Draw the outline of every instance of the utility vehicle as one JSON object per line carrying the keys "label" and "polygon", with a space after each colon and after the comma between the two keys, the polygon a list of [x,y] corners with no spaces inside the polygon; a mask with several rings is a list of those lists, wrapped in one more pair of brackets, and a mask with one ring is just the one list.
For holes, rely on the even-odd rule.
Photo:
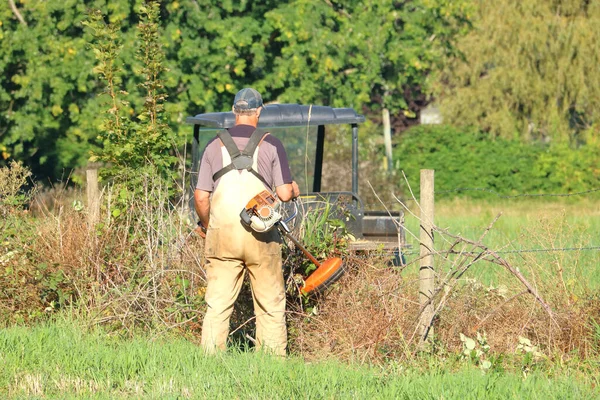
{"label": "utility vehicle", "polygon": [[[405,242],[402,212],[391,215],[386,211],[366,210],[359,193],[359,155],[358,126],[366,120],[352,108],[335,108],[324,106],[289,104],[268,104],[261,112],[258,127],[269,132],[283,142],[289,161],[293,176],[301,190],[300,202],[306,210],[312,205],[328,203],[336,207],[336,214],[343,217],[347,231],[351,233],[355,239],[349,243],[349,249],[355,251],[384,250],[395,253],[397,263]],[[322,183],[327,130],[335,129],[339,130],[342,126],[346,127],[348,138],[351,143],[351,164],[348,169],[351,174],[351,187],[344,191],[331,191],[323,190]],[[190,181],[190,190],[194,191],[200,161],[205,144],[220,130],[235,126],[235,115],[231,112],[216,112],[201,114],[187,118],[186,122],[193,125],[192,162]]]}

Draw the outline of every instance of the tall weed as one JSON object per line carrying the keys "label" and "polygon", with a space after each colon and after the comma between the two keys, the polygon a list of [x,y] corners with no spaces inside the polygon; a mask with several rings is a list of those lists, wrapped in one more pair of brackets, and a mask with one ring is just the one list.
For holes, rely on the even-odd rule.
{"label": "tall weed", "polygon": [[195,237],[180,203],[172,204],[169,188],[157,174],[140,172],[135,181],[140,184],[136,191],[128,191],[129,185],[106,186],[103,197],[101,219],[96,226],[89,227],[85,209],[78,206],[41,208],[36,217],[24,213],[14,220],[13,231],[3,230],[2,253],[0,259],[0,291],[2,320],[8,323],[33,321],[68,307],[78,307],[85,310],[91,322],[103,322],[112,324],[114,328],[130,330],[136,327],[165,327],[182,326],[198,318],[203,299],[202,245]]}
{"label": "tall weed", "polygon": [[0,214],[4,219],[10,213],[20,210],[27,204],[33,193],[24,189],[30,183],[29,179],[31,175],[31,171],[18,162],[12,161],[9,166],[0,168]]}

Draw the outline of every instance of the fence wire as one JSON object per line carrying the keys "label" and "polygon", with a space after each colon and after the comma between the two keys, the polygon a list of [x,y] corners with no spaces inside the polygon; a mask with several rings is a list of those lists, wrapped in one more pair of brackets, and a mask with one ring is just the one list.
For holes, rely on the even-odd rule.
{"label": "fence wire", "polygon": [[449,190],[441,191],[435,191],[434,194],[441,194],[457,192],[470,191],[479,191],[488,192],[493,194],[500,198],[508,198],[531,197],[567,197],[583,195],[592,193],[600,191],[600,188],[592,189],[590,190],[572,193],[545,193],[531,194],[529,193],[513,195],[503,195],[491,189],[485,188],[457,188]]}
{"label": "fence wire", "polygon": [[[486,188],[457,188],[441,191],[435,191],[434,194],[443,194],[473,191],[485,192],[490,193],[499,198],[505,199],[518,198],[525,198],[529,197],[533,198],[548,197],[569,197],[586,195],[591,193],[600,192],[600,188],[591,189],[586,191],[582,191],[573,193],[525,193],[513,195],[504,195],[492,189]],[[368,209],[375,209],[382,206],[382,202],[368,202],[363,205]],[[403,199],[399,199],[405,204],[413,202],[418,202],[418,199],[410,198]],[[383,204],[390,209],[393,209],[400,204],[396,203],[386,203]]]}
{"label": "fence wire", "polygon": [[[556,252],[579,251],[600,251],[600,246],[589,246],[587,247],[579,247],[557,248],[552,248],[544,249],[546,248],[534,249],[508,250],[500,251],[494,251],[494,253],[499,254],[515,254],[526,253],[549,252]],[[420,251],[413,250],[415,251],[403,252],[404,255],[413,255],[420,254]],[[439,251],[435,253],[446,254],[449,252],[443,251]]]}
{"label": "fence wire", "polygon": [[[590,189],[590,190],[571,193],[525,193],[513,195],[504,195],[498,192],[488,188],[456,188],[454,189],[439,191],[434,191],[434,194],[443,194],[468,191],[478,191],[487,192],[493,194],[499,198],[503,198],[507,199],[512,198],[539,197],[565,197],[580,196],[598,192],[600,192],[600,188]],[[522,249],[520,250],[513,250],[495,251],[496,254],[511,254],[530,253],[553,252],[584,251],[600,251],[600,246],[594,246],[580,247],[552,248]],[[420,254],[420,252],[416,250],[411,251],[403,251],[403,255],[413,255]],[[412,199],[400,199],[405,204],[412,201],[418,202],[418,200],[410,198]],[[365,206],[377,206],[381,207],[382,203],[366,203]],[[393,216],[399,212],[395,209],[394,211],[390,211]],[[392,204],[383,204],[391,209]],[[446,253],[448,252],[441,251],[438,253]]]}

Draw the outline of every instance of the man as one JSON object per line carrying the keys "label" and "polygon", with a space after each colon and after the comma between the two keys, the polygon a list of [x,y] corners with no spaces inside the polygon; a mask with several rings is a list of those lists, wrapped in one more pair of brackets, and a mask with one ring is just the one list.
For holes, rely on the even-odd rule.
{"label": "man", "polygon": [[[280,234],[274,229],[265,233],[252,232],[241,223],[240,213],[251,199],[266,188],[271,191],[273,187],[279,199],[286,202],[300,195],[298,185],[292,179],[284,147],[280,141],[267,133],[256,130],[263,105],[262,96],[255,89],[245,88],[236,94],[232,109],[236,119],[235,126],[220,134],[207,144],[201,161],[197,186],[194,194],[196,211],[200,218],[199,225],[201,233],[206,232],[205,250],[207,281],[206,301],[208,306],[202,329],[202,346],[209,354],[226,347],[226,342],[229,332],[229,321],[235,301],[240,291],[246,271],[250,276],[256,321],[256,345],[279,355],[286,355],[287,333],[285,322],[285,291],[281,263]],[[249,142],[258,143],[250,161],[252,169],[237,169],[228,166],[232,163],[231,146],[244,151]]]}

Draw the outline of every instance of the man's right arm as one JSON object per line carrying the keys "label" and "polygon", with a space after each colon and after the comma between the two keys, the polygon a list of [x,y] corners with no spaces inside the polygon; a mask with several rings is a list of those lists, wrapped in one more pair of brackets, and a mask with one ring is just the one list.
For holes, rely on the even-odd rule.
{"label": "man's right arm", "polygon": [[[194,206],[200,222],[204,228],[208,228],[210,212],[210,196],[213,189],[214,191],[214,183],[212,179],[212,167],[209,158],[210,151],[209,147],[213,142],[211,140],[204,150],[199,169],[198,175],[198,179],[195,191],[194,192]],[[204,238],[204,234],[199,226],[196,231]]]}
{"label": "man's right arm", "polygon": [[207,229],[209,225],[210,207],[210,192],[204,191],[205,190],[196,189],[194,193],[194,204],[196,212],[202,225]]}

